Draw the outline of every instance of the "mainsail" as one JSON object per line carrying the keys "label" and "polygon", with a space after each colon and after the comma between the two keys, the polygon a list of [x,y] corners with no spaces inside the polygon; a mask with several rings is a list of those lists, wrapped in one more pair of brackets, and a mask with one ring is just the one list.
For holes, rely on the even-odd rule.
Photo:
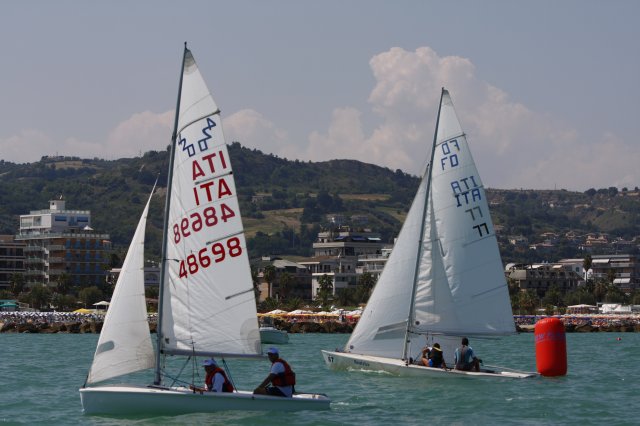
{"label": "mainsail", "polygon": [[175,140],[172,150],[173,154],[166,235],[162,290],[161,335],[160,345],[162,352],[172,354],[214,355],[257,355],[261,353],[256,307],[247,249],[231,164],[221,125],[220,112],[205,83],[190,51],[185,49]]}
{"label": "mainsail", "polygon": [[441,342],[447,341],[448,348],[462,335],[503,335],[515,332],[508,291],[484,189],[448,93],[443,89],[436,136],[432,148],[432,161],[423,177],[413,203],[391,254],[357,326],[344,349],[348,352],[400,359],[405,356],[404,348],[411,334],[439,335]]}
{"label": "mainsail", "polygon": [[116,284],[100,335],[92,364],[87,379],[87,384],[93,383],[141,370],[150,368],[154,366],[154,352],[150,336],[145,299],[144,278],[144,248],[145,230],[151,195],[139,221]]}

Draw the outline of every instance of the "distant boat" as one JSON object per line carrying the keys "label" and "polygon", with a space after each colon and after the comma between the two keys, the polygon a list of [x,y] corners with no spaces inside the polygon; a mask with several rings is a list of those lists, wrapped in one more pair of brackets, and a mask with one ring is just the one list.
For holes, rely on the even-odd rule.
{"label": "distant boat", "polygon": [[422,346],[440,343],[448,367],[454,366],[454,351],[460,344],[462,335],[472,338],[489,338],[514,334],[515,328],[506,281],[484,189],[448,92],[442,89],[434,140],[430,148],[430,160],[398,239],[359,321],[343,351],[322,351],[326,364],[333,369],[385,371],[401,376],[417,376],[430,375],[438,377],[475,376],[519,378],[531,377],[537,374],[498,368],[482,368],[480,372],[433,368],[415,365],[410,361],[418,357]]}
{"label": "distant boat", "polygon": [[[200,363],[189,360],[194,357],[216,357],[220,360],[236,357],[263,359],[254,293],[244,232],[230,160],[221,127],[220,112],[208,90],[192,55],[185,45],[169,169],[164,228],[163,254],[156,349],[152,346],[145,303],[144,280],[144,234],[151,196],[145,206],[115,288],[87,379],[80,392],[84,412],[90,414],[176,414],[227,410],[288,411],[330,409],[330,398],[321,394],[297,393],[290,398],[254,394],[250,391],[235,391],[231,393],[196,392],[188,388],[199,375],[190,368],[184,381],[166,375],[165,356],[184,356],[185,366],[201,369]],[[153,385],[120,384],[95,384],[126,374],[155,367]]]}
{"label": "distant boat", "polygon": [[261,319],[259,328],[261,343],[266,344],[287,344],[289,340],[288,332],[285,330],[281,330],[276,328],[271,317],[266,316]]}

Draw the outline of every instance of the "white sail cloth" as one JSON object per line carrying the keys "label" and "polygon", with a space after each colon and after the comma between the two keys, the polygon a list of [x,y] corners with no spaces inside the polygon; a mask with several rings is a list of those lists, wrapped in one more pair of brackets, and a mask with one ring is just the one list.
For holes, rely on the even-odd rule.
{"label": "white sail cloth", "polygon": [[167,353],[254,355],[261,353],[256,307],[246,245],[235,185],[218,109],[189,50],[185,56],[176,142],[173,151],[173,166],[168,225],[162,309],[162,350]]}
{"label": "white sail cloth", "polygon": [[103,325],[92,364],[87,379],[88,384],[94,383],[140,370],[151,368],[155,365],[155,357],[150,335],[145,299],[144,280],[144,249],[145,229],[151,196],[150,196],[138,224],[117,281]]}
{"label": "white sail cloth", "polygon": [[[436,142],[431,171],[425,174],[392,253],[358,324],[345,348],[349,352],[395,358],[402,358],[408,321],[412,320],[408,330],[412,333],[438,335],[450,353],[461,335],[503,335],[515,332],[509,297],[494,229],[490,217],[486,195],[448,92],[443,89]],[[423,240],[418,241],[423,227]]]}

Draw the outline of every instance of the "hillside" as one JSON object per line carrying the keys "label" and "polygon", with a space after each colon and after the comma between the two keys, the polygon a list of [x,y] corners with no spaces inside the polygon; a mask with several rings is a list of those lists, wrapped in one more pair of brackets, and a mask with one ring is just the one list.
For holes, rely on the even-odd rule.
{"label": "hillside", "polygon": [[[316,163],[287,160],[242,147],[238,142],[229,147],[252,258],[266,254],[309,255],[312,241],[321,227],[327,226],[327,214],[337,214],[353,224],[369,227],[381,233],[384,241],[391,242],[398,232],[418,184],[418,178],[405,173],[353,160],[336,160]],[[148,237],[148,256],[157,259],[160,251],[162,218],[168,162],[167,152],[147,152],[141,157],[109,161],[97,159],[59,158],[44,158],[37,163],[19,164],[0,161],[0,235],[17,233],[19,215],[33,210],[46,209],[50,199],[64,195],[68,209],[91,210],[93,229],[110,234],[115,246],[121,249],[127,246],[144,204],[157,176],[159,189],[151,204]],[[580,193],[562,190],[544,191],[522,190],[487,190],[493,218],[497,228],[504,261],[529,262],[564,257],[584,256],[577,248],[587,233],[607,233],[610,241],[619,238],[629,242],[640,234],[640,199],[638,190],[607,188]],[[556,234],[554,245],[543,250],[529,250],[528,245],[544,241],[546,232]],[[525,237],[528,244],[518,247],[508,243],[511,236]],[[627,247],[627,251],[637,250],[637,242]],[[614,249],[612,245],[601,250]]]}

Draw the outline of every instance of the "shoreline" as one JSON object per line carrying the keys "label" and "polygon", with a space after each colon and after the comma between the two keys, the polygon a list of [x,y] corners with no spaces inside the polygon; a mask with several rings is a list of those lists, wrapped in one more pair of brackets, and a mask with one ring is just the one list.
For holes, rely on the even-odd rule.
{"label": "shoreline", "polygon": [[[0,333],[40,333],[45,334],[68,333],[74,334],[93,333],[100,333],[103,325],[103,316],[95,314],[49,313],[15,312],[1,312],[0,317]],[[566,315],[553,317],[563,320],[566,333],[583,332],[640,332],[640,316],[599,315],[585,316]],[[274,322],[275,327],[292,334],[303,333],[337,333],[348,334],[352,332],[356,325],[356,321],[341,322],[336,320],[312,321],[296,318],[291,319],[275,317]],[[549,316],[524,316],[515,315],[514,320],[517,332],[522,333],[534,332],[536,322]],[[156,315],[152,313],[149,317],[150,333],[156,333]]]}

